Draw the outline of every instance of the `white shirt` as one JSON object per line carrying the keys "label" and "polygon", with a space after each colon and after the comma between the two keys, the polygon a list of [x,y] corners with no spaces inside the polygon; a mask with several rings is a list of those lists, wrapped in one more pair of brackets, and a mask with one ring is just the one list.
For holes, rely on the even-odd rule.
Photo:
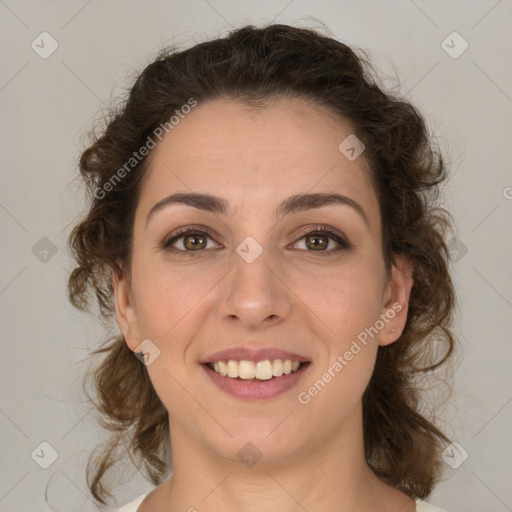
{"label": "white shirt", "polygon": [[[116,510],[115,512],[137,512],[138,507],[140,506],[144,499],[151,491],[151,490],[145,493],[129,503]],[[434,506],[420,499],[416,499],[416,512],[446,512]]]}

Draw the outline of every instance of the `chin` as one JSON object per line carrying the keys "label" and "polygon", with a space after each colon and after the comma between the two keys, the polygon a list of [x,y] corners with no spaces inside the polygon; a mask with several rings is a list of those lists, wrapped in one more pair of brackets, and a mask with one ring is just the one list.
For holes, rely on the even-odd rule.
{"label": "chin", "polygon": [[282,425],[278,426],[283,420],[284,416],[277,421],[268,419],[258,424],[244,420],[239,421],[226,427],[233,434],[233,438],[227,434],[223,436],[222,442],[217,438],[211,448],[222,457],[232,462],[241,463],[247,467],[251,467],[256,464],[270,464],[279,462],[300,451],[304,439],[300,435],[299,429],[290,433],[290,426],[284,427],[285,420]]}

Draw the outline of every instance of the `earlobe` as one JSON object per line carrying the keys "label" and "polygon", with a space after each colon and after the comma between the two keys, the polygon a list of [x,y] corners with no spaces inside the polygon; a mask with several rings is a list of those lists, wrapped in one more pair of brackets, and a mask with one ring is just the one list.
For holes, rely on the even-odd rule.
{"label": "earlobe", "polygon": [[402,255],[395,255],[395,263],[392,267],[392,275],[387,287],[385,303],[382,310],[381,316],[384,320],[384,328],[379,332],[378,341],[380,346],[385,346],[397,341],[406,325],[410,294],[414,282],[413,277],[413,266],[409,259]]}
{"label": "earlobe", "polygon": [[138,327],[136,314],[133,303],[131,288],[130,284],[125,274],[121,275],[115,270],[112,270],[112,281],[115,298],[115,305],[116,317],[119,328],[124,337],[127,344],[133,352],[139,344]]}

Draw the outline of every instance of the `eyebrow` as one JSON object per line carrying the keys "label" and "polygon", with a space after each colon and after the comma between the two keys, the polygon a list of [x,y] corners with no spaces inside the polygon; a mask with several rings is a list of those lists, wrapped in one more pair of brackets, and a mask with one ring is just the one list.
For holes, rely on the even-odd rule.
{"label": "eyebrow", "polygon": [[[366,225],[370,228],[368,217],[359,203],[346,196],[334,193],[305,193],[291,196],[282,202],[273,214],[277,221],[288,214],[311,209],[332,205],[338,205],[349,206],[359,214],[363,219]],[[224,198],[204,193],[175,193],[164,198],[156,203],[149,211],[147,216],[146,223],[158,212],[172,204],[183,204],[194,207],[198,209],[218,214],[233,216],[237,215],[237,210],[230,207],[229,203]]]}

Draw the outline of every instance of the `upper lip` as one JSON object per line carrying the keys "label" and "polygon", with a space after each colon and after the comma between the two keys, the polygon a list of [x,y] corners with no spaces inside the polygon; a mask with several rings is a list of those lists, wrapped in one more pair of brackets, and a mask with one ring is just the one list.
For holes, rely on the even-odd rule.
{"label": "upper lip", "polygon": [[266,348],[258,349],[246,347],[233,347],[213,353],[200,361],[201,364],[220,361],[233,360],[246,360],[256,362],[266,360],[272,360],[276,359],[297,361],[302,362],[308,362],[309,359],[298,354],[276,348]]}

